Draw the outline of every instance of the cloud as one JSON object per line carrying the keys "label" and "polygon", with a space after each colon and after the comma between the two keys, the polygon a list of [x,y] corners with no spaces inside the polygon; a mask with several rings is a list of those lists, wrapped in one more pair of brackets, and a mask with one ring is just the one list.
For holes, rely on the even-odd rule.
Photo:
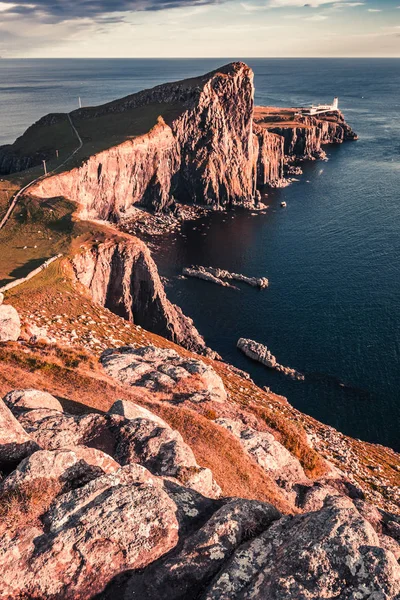
{"label": "cloud", "polygon": [[325,20],[328,19],[328,16],[319,14],[315,14],[315,15],[306,18],[305,20],[310,21],[316,22],[320,22]]}
{"label": "cloud", "polygon": [[219,0],[81,0],[77,2],[71,2],[71,0],[36,0],[34,4],[17,0],[11,3],[0,2],[0,9],[3,15],[33,17],[42,22],[56,23],[85,18],[96,20],[110,14],[119,15],[114,17],[114,22],[123,21],[123,14],[128,12],[141,11],[157,11],[169,8],[175,8],[189,6],[200,6],[217,3]]}
{"label": "cloud", "polygon": [[369,10],[368,8],[368,12],[373,13],[383,12],[382,11],[381,9],[374,9],[370,8]]}
{"label": "cloud", "polygon": [[268,0],[267,6],[271,8],[290,8],[294,7],[305,8],[316,8],[321,7],[325,5],[333,5],[336,7],[349,7],[360,6],[365,4],[365,2],[349,2],[346,0],[339,0],[335,3],[334,0]]}

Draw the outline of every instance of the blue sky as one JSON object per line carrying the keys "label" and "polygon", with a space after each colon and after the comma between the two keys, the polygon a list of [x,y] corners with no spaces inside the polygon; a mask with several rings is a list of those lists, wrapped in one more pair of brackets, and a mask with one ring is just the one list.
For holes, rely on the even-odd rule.
{"label": "blue sky", "polygon": [[309,56],[346,57],[400,57],[400,0],[339,0],[335,2],[327,0],[79,0],[36,0],[0,2],[0,55],[4,57],[224,57],[305,57]]}

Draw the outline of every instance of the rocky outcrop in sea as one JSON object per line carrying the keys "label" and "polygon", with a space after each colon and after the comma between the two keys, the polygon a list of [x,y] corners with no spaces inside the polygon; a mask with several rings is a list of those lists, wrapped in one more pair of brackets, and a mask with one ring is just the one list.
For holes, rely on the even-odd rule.
{"label": "rocky outcrop in sea", "polygon": [[223,280],[232,280],[242,282],[254,287],[261,289],[267,288],[269,283],[267,278],[263,277],[264,278],[249,277],[242,274],[232,273],[226,270],[211,267],[195,266],[193,267],[183,268],[183,275],[185,276],[203,279],[224,287],[235,287]]}
{"label": "rocky outcrop in sea", "polygon": [[297,380],[304,380],[304,375],[293,369],[284,366],[277,362],[276,357],[271,353],[267,347],[253,340],[244,338],[240,338],[237,343],[237,347],[247,356],[253,360],[259,362],[269,368],[274,369]]}

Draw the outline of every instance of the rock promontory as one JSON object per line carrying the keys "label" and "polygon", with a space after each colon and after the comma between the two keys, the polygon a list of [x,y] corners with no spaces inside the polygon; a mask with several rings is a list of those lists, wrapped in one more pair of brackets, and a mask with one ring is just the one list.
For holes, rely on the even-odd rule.
{"label": "rock promontory", "polygon": [[[280,113],[264,107],[254,107],[254,73],[245,63],[233,62],[201,77],[161,85],[101,106],[79,109],[69,115],[83,141],[83,147],[75,163],[66,170],[41,180],[31,188],[31,193],[42,198],[65,197],[79,204],[82,218],[118,221],[129,219],[135,207],[143,207],[158,212],[173,208],[176,202],[198,204],[216,208],[234,205],[253,206],[259,204],[259,189],[284,185],[286,159],[313,158],[321,154],[323,144],[339,143],[356,137],[339,111],[316,118],[298,116],[295,109],[290,109],[293,116],[289,120],[283,108]],[[66,115],[49,115],[34,125],[12,146],[0,147],[0,173],[18,171],[27,164],[40,163],[46,151],[52,153]],[[47,146],[31,157],[23,156],[24,147],[32,146],[32,138],[39,139],[39,134],[47,140]]]}

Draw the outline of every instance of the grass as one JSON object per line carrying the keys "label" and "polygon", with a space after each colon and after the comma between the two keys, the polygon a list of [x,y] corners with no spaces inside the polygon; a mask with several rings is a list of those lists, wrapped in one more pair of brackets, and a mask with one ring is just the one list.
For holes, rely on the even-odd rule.
{"label": "grass", "polygon": [[181,406],[177,407],[155,400],[155,395],[143,390],[129,390],[119,385],[104,374],[97,361],[93,362],[91,357],[77,349],[66,349],[44,345],[38,346],[14,344],[0,344],[0,393],[4,394],[23,385],[47,391],[58,397],[67,411],[77,414],[95,411],[102,412],[107,411],[117,399],[124,398],[144,406],[160,416],[181,433],[185,441],[191,446],[199,464],[210,468],[225,495],[252,498],[271,502],[286,513],[294,511],[294,507],[287,502],[276,484],[243,450],[239,442],[225,430],[193,410]]}
{"label": "grass", "polygon": [[39,525],[38,518],[48,510],[52,502],[60,492],[63,487],[58,482],[47,479],[43,477],[35,479],[26,484],[15,489],[2,490],[0,493],[0,533],[4,534],[11,535],[19,529],[34,525]]}

